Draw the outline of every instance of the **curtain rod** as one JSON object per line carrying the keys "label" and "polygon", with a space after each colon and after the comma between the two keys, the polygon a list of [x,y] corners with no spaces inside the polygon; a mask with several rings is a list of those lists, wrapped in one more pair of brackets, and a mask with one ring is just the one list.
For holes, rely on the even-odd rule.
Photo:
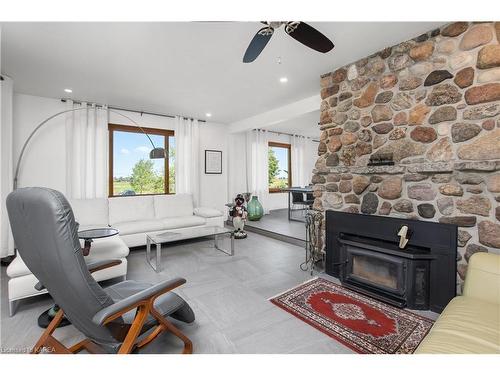
{"label": "curtain rod", "polygon": [[314,139],[314,138],[301,135],[288,133],[283,132],[279,132],[270,130],[262,129],[256,129],[258,128],[252,130],[264,130],[270,133],[273,133],[279,135],[294,136],[298,136],[306,138],[310,138],[311,140],[315,142],[319,142],[319,140]]}
{"label": "curtain rod", "polygon": [[[138,113],[142,115],[144,114],[162,117],[173,118],[177,117],[176,116],[167,114],[163,114],[159,113],[144,111],[137,110],[124,108],[111,105],[106,106],[110,109],[129,112]],[[73,103],[77,104],[81,104],[84,102],[82,101],[63,98],[60,100],[63,102],[67,102],[68,100],[72,100]],[[93,104],[97,107],[103,107],[103,105],[102,104],[94,103],[90,103]],[[189,119],[194,120],[194,118],[191,118],[183,116],[178,116],[185,119]],[[197,121],[202,122],[206,122],[206,120],[202,120],[200,119]]]}

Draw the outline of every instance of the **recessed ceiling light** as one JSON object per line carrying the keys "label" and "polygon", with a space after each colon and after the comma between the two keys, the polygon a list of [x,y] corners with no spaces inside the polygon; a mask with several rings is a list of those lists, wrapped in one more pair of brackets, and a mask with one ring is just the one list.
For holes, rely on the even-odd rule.
{"label": "recessed ceiling light", "polygon": [[288,82],[288,78],[286,77],[282,77],[278,80],[282,83],[284,83]]}
{"label": "recessed ceiling light", "polygon": [[210,117],[213,115],[210,113],[206,113],[206,117]]}
{"label": "recessed ceiling light", "polygon": [[74,91],[71,89],[67,88],[63,90],[67,93],[71,93]]}

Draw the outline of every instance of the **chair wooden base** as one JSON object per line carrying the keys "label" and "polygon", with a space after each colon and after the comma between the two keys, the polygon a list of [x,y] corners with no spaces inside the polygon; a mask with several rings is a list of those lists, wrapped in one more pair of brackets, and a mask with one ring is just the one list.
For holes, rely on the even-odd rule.
{"label": "chair wooden base", "polygon": [[[184,342],[184,348],[182,354],[192,354],[193,350],[192,342],[183,333],[164,317],[153,308],[152,303],[149,303],[138,306],[135,318],[127,333],[123,342],[119,349],[118,354],[129,354],[136,348],[140,348],[144,347],[151,342],[162,333],[169,331],[179,338]],[[42,334],[31,351],[32,354],[39,354],[44,350],[49,353],[60,354],[75,354],[84,350],[92,354],[106,354],[105,350],[89,339],[85,339],[68,348],[53,336],[53,332],[58,327],[64,316],[64,311],[60,309],[49,325]],[[148,336],[137,343],[137,338],[141,333],[147,318],[150,314],[157,320],[158,324]]]}

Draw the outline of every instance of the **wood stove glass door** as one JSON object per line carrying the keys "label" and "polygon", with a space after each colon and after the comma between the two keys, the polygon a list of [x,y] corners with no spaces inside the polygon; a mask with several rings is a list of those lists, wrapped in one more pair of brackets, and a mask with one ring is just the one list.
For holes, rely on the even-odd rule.
{"label": "wood stove glass door", "polygon": [[405,285],[406,267],[404,259],[363,249],[346,245],[346,250],[347,260],[345,277],[346,281],[352,281],[360,283],[402,296],[405,294]]}

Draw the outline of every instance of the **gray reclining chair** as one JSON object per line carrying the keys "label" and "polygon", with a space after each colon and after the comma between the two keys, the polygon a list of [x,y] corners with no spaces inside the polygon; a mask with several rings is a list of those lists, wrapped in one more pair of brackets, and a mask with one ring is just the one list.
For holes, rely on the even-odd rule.
{"label": "gray reclining chair", "polygon": [[[71,207],[66,199],[60,192],[46,188],[20,188],[7,196],[7,208],[14,239],[19,253],[30,270],[46,288],[60,308],[59,311],[33,348],[31,353],[38,353],[45,347],[56,353],[76,353],[84,349],[92,353],[128,353],[149,343],[161,333],[168,331],[180,338],[184,343],[183,353],[192,353],[192,343],[184,334],[169,321],[167,317],[190,323],[194,321],[194,313],[186,302],[171,290],[185,283],[184,279],[178,278],[162,282],[155,285],[132,281],[124,281],[103,289],[91,276],[92,272],[119,264],[119,260],[103,261],[88,265],[84,261],[77,234],[77,226]],[[69,348],[65,346],[52,335],[64,316],[79,330],[88,338]]]}

